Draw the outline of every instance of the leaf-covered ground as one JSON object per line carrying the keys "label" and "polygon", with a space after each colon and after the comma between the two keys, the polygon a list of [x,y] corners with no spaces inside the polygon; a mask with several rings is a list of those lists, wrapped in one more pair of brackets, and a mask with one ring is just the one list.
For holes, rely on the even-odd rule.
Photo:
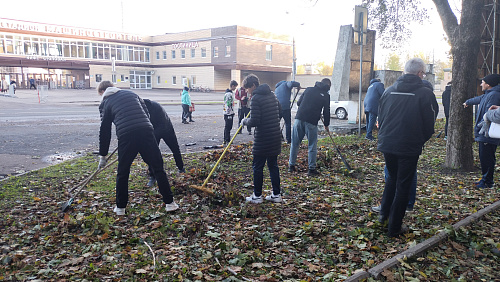
{"label": "leaf-covered ground", "polygon": [[[180,210],[167,214],[156,189],[147,188],[146,165],[138,158],[132,167],[130,177],[129,203],[126,216],[118,217],[112,211],[114,200],[115,166],[102,173],[86,187],[66,214],[60,212],[61,205],[70,198],[68,191],[96,169],[98,159],[90,155],[3,181],[0,190],[0,280],[30,280],[59,281],[84,279],[98,281],[239,281],[243,280],[284,281],[343,280],[359,269],[368,269],[447,228],[458,221],[500,199],[499,188],[479,190],[472,187],[479,175],[479,170],[466,173],[450,172],[442,168],[445,152],[445,140],[433,137],[427,144],[419,162],[417,200],[414,212],[407,214],[404,221],[413,231],[398,239],[387,238],[370,207],[378,204],[383,190],[383,155],[376,150],[376,143],[352,136],[338,136],[335,140],[354,171],[346,171],[328,137],[319,142],[318,160],[321,176],[307,177],[307,149],[304,143],[298,158],[298,173],[287,173],[288,147],[284,144],[279,160],[282,190],[286,204],[245,205],[244,198],[252,193],[251,144],[232,147],[212,176],[209,187],[217,191],[215,196],[208,196],[188,186],[201,185],[223,150],[185,155],[187,174],[177,174],[172,157],[166,156],[166,166]],[[499,246],[498,211],[484,221],[458,232],[454,241],[449,241],[419,260],[385,275],[389,279],[439,280],[463,277],[468,280],[490,279],[498,271],[500,262],[495,252]],[[268,174],[265,169],[264,196],[271,192]]]}

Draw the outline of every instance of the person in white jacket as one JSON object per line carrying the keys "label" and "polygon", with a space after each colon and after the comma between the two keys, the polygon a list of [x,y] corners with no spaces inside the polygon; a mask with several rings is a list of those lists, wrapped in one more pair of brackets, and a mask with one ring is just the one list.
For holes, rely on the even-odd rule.
{"label": "person in white jacket", "polygon": [[234,80],[233,79],[230,83],[230,88],[227,89],[224,96],[223,110],[225,125],[223,139],[224,137],[223,145],[226,146],[230,141],[230,131],[232,130],[233,124],[233,119],[235,114],[234,109],[234,99],[233,92],[239,84]]}

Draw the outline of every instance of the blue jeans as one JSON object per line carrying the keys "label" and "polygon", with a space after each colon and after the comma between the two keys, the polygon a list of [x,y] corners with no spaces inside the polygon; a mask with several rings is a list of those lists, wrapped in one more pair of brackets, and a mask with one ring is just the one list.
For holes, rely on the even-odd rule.
{"label": "blue jeans", "polygon": [[310,124],[310,123],[295,119],[295,120],[292,132],[292,136],[289,161],[289,166],[295,165],[298,152],[301,142],[306,134],[308,141],[308,166],[309,170],[316,170],[317,146],[317,141],[318,129],[317,125]]}
{"label": "blue jeans", "polygon": [[376,114],[369,112],[365,112],[367,125],[366,126],[366,138],[372,140],[373,138],[372,132],[376,122],[377,116]]}
{"label": "blue jeans", "polygon": [[267,160],[267,164],[269,171],[274,195],[280,195],[280,180],[279,169],[277,161],[277,156],[268,157],[264,156],[260,156],[254,155],[253,158],[253,166],[252,164],[253,171],[254,193],[257,197],[262,195],[263,177],[263,168]]}
{"label": "blue jeans", "polygon": [[384,153],[384,158],[388,172],[388,176],[382,198],[380,215],[382,221],[388,218],[388,235],[395,234],[400,231],[407,206],[409,201],[411,186],[417,166],[419,156],[401,156],[388,153]]}
{"label": "blue jeans", "polygon": [[[415,175],[411,183],[409,199],[408,206],[406,207],[413,209],[416,199],[417,180],[417,171],[415,171]],[[386,183],[388,178],[389,177],[389,173],[387,169],[387,166],[384,166],[384,178]]]}

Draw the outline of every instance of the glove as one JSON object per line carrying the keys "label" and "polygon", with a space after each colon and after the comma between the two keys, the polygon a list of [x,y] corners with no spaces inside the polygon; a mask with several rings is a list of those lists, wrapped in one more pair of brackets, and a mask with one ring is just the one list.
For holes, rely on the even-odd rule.
{"label": "glove", "polygon": [[99,156],[99,162],[98,169],[101,169],[105,167],[107,163],[107,160],[105,156]]}
{"label": "glove", "polygon": [[248,118],[244,118],[242,121],[243,126],[244,125],[247,125],[248,121]]}

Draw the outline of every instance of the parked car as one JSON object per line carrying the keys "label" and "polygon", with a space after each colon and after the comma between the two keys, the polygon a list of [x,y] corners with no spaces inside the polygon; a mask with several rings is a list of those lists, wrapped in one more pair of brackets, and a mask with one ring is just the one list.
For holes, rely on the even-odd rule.
{"label": "parked car", "polygon": [[330,112],[333,117],[335,115],[337,118],[342,120],[347,118],[348,114],[347,110],[348,106],[348,101],[330,101]]}

